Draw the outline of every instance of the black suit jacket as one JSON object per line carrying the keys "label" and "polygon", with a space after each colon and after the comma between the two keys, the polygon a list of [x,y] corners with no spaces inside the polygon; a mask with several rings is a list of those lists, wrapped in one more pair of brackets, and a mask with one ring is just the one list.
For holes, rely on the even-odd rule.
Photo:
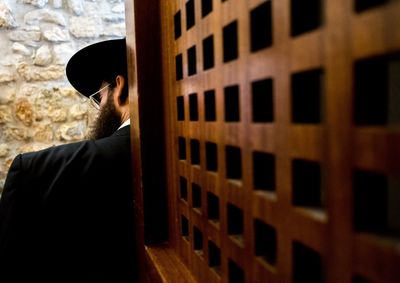
{"label": "black suit jacket", "polygon": [[15,282],[132,282],[136,275],[134,257],[133,204],[131,177],[130,127],[126,126],[109,137],[94,141],[86,141],[53,147],[37,152],[18,155],[10,168],[0,202],[0,283]]}

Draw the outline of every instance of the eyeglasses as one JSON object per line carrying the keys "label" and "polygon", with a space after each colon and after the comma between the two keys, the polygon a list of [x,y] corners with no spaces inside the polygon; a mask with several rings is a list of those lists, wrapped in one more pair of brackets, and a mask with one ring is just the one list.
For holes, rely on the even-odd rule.
{"label": "eyeglasses", "polygon": [[106,88],[110,86],[112,84],[109,84],[105,86],[101,88],[101,89],[94,93],[89,96],[89,99],[92,105],[93,106],[97,109],[100,109],[101,97],[101,92]]}

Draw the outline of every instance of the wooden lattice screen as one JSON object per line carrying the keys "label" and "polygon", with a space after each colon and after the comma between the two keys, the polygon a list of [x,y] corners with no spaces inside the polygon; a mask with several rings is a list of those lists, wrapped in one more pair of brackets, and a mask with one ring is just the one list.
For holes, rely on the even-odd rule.
{"label": "wooden lattice screen", "polygon": [[[152,104],[162,103],[165,138],[159,145],[165,149],[165,166],[169,224],[168,243],[158,247],[149,244],[141,254],[150,281],[177,282],[294,282],[299,283],[322,282],[400,282],[400,2],[380,0],[185,0],[142,1],[127,4],[128,42],[143,62],[137,64],[139,97],[135,88],[133,96],[135,118],[141,107],[151,109]],[[140,96],[146,95],[146,85],[140,80],[140,72],[161,57],[163,87],[161,100],[140,104]],[[159,35],[161,56],[153,58],[141,41]],[[146,189],[139,186],[137,193],[139,211],[146,211],[146,200],[142,203],[140,198]],[[132,133],[136,138],[147,125],[141,120]],[[153,12],[144,12],[150,4],[156,7]],[[140,213],[138,223],[144,220]]]}

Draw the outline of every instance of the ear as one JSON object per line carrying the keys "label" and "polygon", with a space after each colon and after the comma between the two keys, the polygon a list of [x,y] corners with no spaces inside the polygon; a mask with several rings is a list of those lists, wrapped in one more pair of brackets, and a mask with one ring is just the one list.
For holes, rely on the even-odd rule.
{"label": "ear", "polygon": [[125,79],[122,75],[118,75],[116,78],[116,87],[114,88],[114,92],[113,96],[114,102],[117,107],[121,107],[125,105],[127,102],[127,100],[123,102],[121,99],[121,98],[125,84],[126,83]]}

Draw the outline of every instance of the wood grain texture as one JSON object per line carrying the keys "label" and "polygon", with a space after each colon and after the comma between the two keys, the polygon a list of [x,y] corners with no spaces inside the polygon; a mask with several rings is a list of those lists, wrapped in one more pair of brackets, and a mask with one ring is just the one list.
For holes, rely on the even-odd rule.
{"label": "wood grain texture", "polygon": [[[163,248],[147,246],[141,254],[154,282],[331,282],[351,282],[360,277],[367,282],[398,283],[400,274],[396,269],[399,263],[399,221],[394,219],[400,209],[399,188],[400,150],[398,121],[357,124],[356,109],[365,107],[366,95],[372,95],[370,109],[374,109],[374,100],[385,103],[384,83],[388,80],[393,93],[400,76],[390,73],[375,94],[357,94],[364,81],[357,81],[357,62],[372,60],[385,72],[389,65],[395,70],[399,60],[400,48],[399,24],[400,4],[394,0],[360,12],[354,11],[355,0],[322,0],[320,14],[307,17],[321,19],[319,25],[295,36],[291,35],[292,22],[291,5],[300,0],[242,0],[212,1],[212,11],[202,18],[202,1],[196,0],[153,1],[157,8],[147,17],[160,16],[160,58],[150,56],[148,52],[141,53],[142,64],[132,64],[130,68],[149,70],[145,65],[161,60],[158,71],[163,80],[143,80],[144,85],[162,81],[162,97],[137,104],[133,87],[133,116],[158,103],[162,104],[162,130],[165,136],[157,145],[165,151],[164,171],[166,175],[165,189],[168,193],[168,245]],[[264,19],[271,17],[272,44],[252,52],[252,12],[259,9],[272,15],[263,15]],[[254,112],[259,111],[253,100],[256,95],[253,82],[272,80],[270,90],[262,89],[263,94],[272,93],[272,100],[263,99],[264,109],[272,109],[272,118],[254,122]],[[203,40],[213,35],[213,67],[204,70]],[[209,203],[209,192],[218,198],[218,219],[209,219],[209,211],[215,204]],[[144,49],[150,36],[143,31],[139,34],[132,31],[127,36],[143,41],[139,46]],[[187,8],[192,1],[194,5],[194,26],[186,28]],[[143,223],[146,202],[138,202],[138,224]],[[182,79],[176,79],[176,56],[182,56]],[[175,39],[174,17],[180,13],[181,35]],[[184,119],[178,120],[177,96],[183,98]],[[187,200],[181,197],[180,177],[187,181]],[[146,143],[139,127],[134,127],[135,142]],[[391,104],[384,114],[396,117],[398,109]],[[215,152],[206,152],[206,144],[212,142],[217,146]],[[134,5],[138,11],[151,4],[135,1]],[[206,103],[206,91],[214,92],[214,101]],[[179,146],[186,150],[186,158],[179,157]],[[214,160],[214,170],[206,168],[210,158]],[[215,110],[215,119],[209,122],[206,117]],[[196,49],[196,58],[189,56],[188,50]],[[145,186],[137,189],[138,196],[144,195]],[[359,216],[374,217],[369,224]],[[301,13],[306,14],[313,9],[304,7]],[[170,270],[175,264],[181,271]],[[185,140],[180,146],[178,137]],[[127,18],[133,17],[128,11]]]}

